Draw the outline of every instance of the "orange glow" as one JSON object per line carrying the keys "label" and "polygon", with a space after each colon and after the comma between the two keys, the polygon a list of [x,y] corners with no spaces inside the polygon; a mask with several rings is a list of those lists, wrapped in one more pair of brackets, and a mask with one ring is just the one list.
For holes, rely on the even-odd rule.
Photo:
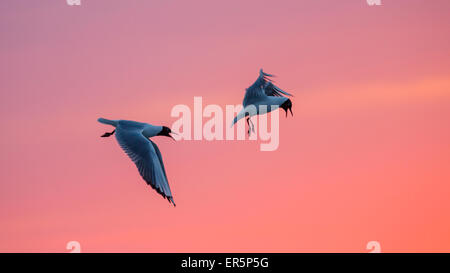
{"label": "orange glow", "polygon": [[[309,0],[275,1],[261,5],[260,1],[213,1],[207,0],[137,1],[83,0],[80,7],[70,7],[63,1],[7,1],[0,3],[1,36],[0,51],[0,120],[2,127],[0,146],[0,252],[66,252],[66,242],[79,241],[84,252],[366,252],[367,241],[379,241],[383,252],[450,252],[450,106],[449,1],[385,0],[381,7],[369,7],[364,0],[344,1]],[[169,117],[172,107],[177,104],[192,105],[193,96],[203,96],[203,104],[241,104],[245,89],[256,79],[260,67],[277,76],[276,83],[293,94],[293,118],[280,115],[280,148],[273,152],[260,152],[257,141],[174,141],[161,137],[154,138],[162,153],[177,208],[171,206],[142,181],[135,167],[113,138],[105,139],[98,137],[110,128],[96,122],[97,117],[128,119],[169,126],[177,119]]]}

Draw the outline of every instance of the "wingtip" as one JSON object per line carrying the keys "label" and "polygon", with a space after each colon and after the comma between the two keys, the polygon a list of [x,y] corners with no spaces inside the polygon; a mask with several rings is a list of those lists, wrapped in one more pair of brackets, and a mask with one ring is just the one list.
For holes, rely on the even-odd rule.
{"label": "wingtip", "polygon": [[173,197],[167,197],[167,198],[170,204],[171,202],[175,208],[176,206],[176,205],[173,199]]}
{"label": "wingtip", "polygon": [[264,72],[262,68],[261,67],[259,72],[261,77],[276,77],[275,75],[267,73]]}

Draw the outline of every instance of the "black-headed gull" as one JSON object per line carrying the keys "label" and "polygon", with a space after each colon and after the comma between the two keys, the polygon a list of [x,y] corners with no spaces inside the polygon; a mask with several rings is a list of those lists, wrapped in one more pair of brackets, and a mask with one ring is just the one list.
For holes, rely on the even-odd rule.
{"label": "black-headed gull", "polygon": [[[273,75],[265,73],[260,69],[259,77],[257,79],[251,86],[247,88],[243,101],[243,108],[233,120],[232,126],[239,120],[245,117],[247,118],[247,123],[249,126],[248,132],[250,136],[250,130],[254,132],[254,126],[250,119],[253,116],[267,113],[279,108],[285,110],[287,117],[287,110],[289,110],[293,116],[292,109],[292,101],[283,95],[292,96],[292,95],[282,90],[273,83],[270,77],[274,77]],[[260,106],[266,106],[261,108]]]}
{"label": "black-headed gull", "polygon": [[166,173],[163,162],[161,153],[156,144],[149,139],[150,137],[157,136],[165,136],[173,138],[170,134],[172,133],[170,128],[163,126],[155,126],[150,124],[133,121],[121,120],[111,120],[100,118],[97,120],[101,123],[111,125],[115,127],[115,130],[110,133],[105,133],[100,137],[108,137],[116,133],[116,138],[120,146],[136,165],[140,174],[145,181],[149,185],[175,206],[172,194],[168,182]]}

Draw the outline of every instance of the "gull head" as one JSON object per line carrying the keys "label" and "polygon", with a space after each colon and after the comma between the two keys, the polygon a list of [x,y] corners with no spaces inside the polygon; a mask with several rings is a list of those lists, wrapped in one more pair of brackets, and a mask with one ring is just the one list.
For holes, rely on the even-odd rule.
{"label": "gull head", "polygon": [[286,113],[286,118],[288,113],[287,111],[288,109],[293,117],[292,108],[292,103],[290,99],[287,99],[284,103],[280,105],[280,109],[281,107]]}
{"label": "gull head", "polygon": [[171,129],[165,126],[162,126],[162,130],[156,135],[160,136],[164,136],[172,138],[174,140],[175,140],[171,134],[176,134],[176,133],[171,131]]}

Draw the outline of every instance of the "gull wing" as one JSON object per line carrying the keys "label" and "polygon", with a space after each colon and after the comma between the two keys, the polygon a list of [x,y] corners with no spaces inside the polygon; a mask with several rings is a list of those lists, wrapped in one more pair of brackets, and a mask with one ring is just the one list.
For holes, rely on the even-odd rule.
{"label": "gull wing", "polygon": [[246,106],[254,103],[263,97],[267,96],[266,95],[264,91],[264,87],[267,82],[267,79],[265,75],[260,72],[260,75],[254,83],[246,89],[246,92],[243,101],[243,106],[246,107]]}
{"label": "gull wing", "polygon": [[289,93],[282,90],[271,82],[272,81],[268,81],[265,86],[264,89],[265,94],[268,96],[284,97],[285,96],[294,96]]}
{"label": "gull wing", "polygon": [[267,74],[261,68],[259,76],[255,82],[251,86],[247,88],[243,102],[244,107],[251,104],[255,103],[262,99],[262,97],[269,96],[292,96],[292,95],[282,90],[278,87],[272,83],[271,77],[275,75]]}
{"label": "gull wing", "polygon": [[149,140],[142,134],[142,130],[129,130],[121,129],[120,126],[116,131],[116,138],[120,146],[135,164],[141,176],[146,182],[150,186],[175,206],[168,182],[161,154],[156,144]]}

